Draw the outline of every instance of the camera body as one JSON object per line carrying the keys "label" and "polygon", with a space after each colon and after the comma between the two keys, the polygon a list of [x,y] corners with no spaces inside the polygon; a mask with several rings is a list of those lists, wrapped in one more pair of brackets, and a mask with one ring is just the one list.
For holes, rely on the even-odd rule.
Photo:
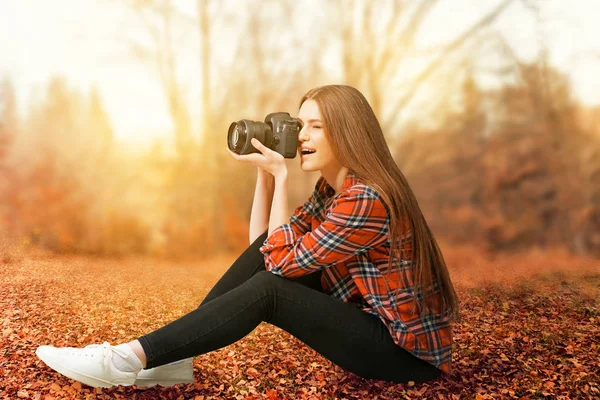
{"label": "camera body", "polygon": [[265,118],[264,122],[254,121],[244,119],[230,124],[227,140],[229,149],[239,154],[243,154],[260,153],[251,143],[252,138],[259,140],[262,144],[286,158],[295,158],[298,146],[298,134],[300,130],[300,126],[298,120],[292,117],[286,112],[277,112],[268,114]]}

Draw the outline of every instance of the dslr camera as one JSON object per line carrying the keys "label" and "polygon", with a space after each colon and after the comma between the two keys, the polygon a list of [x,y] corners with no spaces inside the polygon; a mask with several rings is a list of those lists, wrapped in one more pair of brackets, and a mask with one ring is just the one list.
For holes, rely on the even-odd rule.
{"label": "dslr camera", "polygon": [[300,127],[297,119],[292,117],[286,112],[277,112],[268,114],[263,122],[243,119],[239,121],[231,123],[228,132],[227,140],[229,149],[238,154],[260,153],[251,143],[251,139],[255,138],[268,148],[277,152],[286,158],[295,158],[297,151]]}

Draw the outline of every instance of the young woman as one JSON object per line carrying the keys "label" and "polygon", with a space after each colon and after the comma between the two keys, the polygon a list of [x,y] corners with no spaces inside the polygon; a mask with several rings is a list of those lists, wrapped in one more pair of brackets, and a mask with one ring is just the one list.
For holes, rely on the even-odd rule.
{"label": "young woman", "polygon": [[47,365],[66,376],[92,386],[172,384],[193,381],[192,357],[224,347],[244,337],[264,320],[288,332],[339,366],[362,377],[401,383],[428,381],[451,371],[451,321],[458,318],[458,301],[441,252],[423,216],[412,191],[391,155],[373,110],[360,92],[349,86],[331,85],[312,89],[301,99],[298,119],[301,125],[299,148],[301,167],[304,171],[320,171],[321,175],[308,201],[296,209],[290,219],[286,214],[288,174],[284,158],[254,139],[252,143],[260,152],[246,155],[230,154],[237,160],[258,166],[258,176],[250,223],[250,246],[232,265],[197,309],[167,325],[132,342],[114,346],[107,343],[79,348],[39,347],[36,353]]}

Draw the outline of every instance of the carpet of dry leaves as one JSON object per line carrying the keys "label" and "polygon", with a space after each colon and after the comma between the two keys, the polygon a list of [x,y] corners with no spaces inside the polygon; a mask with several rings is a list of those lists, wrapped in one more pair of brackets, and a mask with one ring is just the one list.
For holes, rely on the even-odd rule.
{"label": "carpet of dry leaves", "polygon": [[194,309],[235,257],[222,257],[206,262],[167,262],[136,258],[106,260],[77,256],[56,256],[32,251],[0,254],[0,398],[45,399],[156,399],[404,399],[421,398],[444,399],[538,398],[559,399],[600,398],[600,331],[599,326],[600,268],[598,260],[574,258],[565,254],[535,252],[507,257],[484,255],[468,247],[447,249],[445,253],[460,299],[462,320],[454,326],[455,349],[453,374],[428,383],[403,385],[361,378],[338,367],[284,331],[265,323],[239,342],[195,359],[195,384],[140,389],[133,387],[94,389],[63,377],[51,370],[35,357],[34,352],[38,345],[79,346],[107,341],[113,344],[133,339]]}

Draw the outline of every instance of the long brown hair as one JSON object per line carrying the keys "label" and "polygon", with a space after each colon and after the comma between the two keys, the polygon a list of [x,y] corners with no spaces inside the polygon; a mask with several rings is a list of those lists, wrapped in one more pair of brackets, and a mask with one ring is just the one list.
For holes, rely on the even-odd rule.
{"label": "long brown hair", "polygon": [[[390,214],[390,272],[395,264],[394,260],[405,258],[404,249],[410,248],[412,264],[412,278],[416,299],[413,311],[418,307],[421,315],[432,313],[428,298],[439,289],[441,312],[451,319],[459,320],[458,299],[450,278],[447,267],[440,249],[424,218],[415,196],[406,179],[393,158],[374,112],[364,96],[355,88],[344,85],[328,85],[312,89],[302,97],[300,106],[308,99],[314,100],[319,108],[326,135],[331,145],[334,154],[340,163],[353,171],[359,179],[376,190],[388,206]],[[407,246],[403,240],[412,240]],[[399,254],[404,257],[395,258]]]}

